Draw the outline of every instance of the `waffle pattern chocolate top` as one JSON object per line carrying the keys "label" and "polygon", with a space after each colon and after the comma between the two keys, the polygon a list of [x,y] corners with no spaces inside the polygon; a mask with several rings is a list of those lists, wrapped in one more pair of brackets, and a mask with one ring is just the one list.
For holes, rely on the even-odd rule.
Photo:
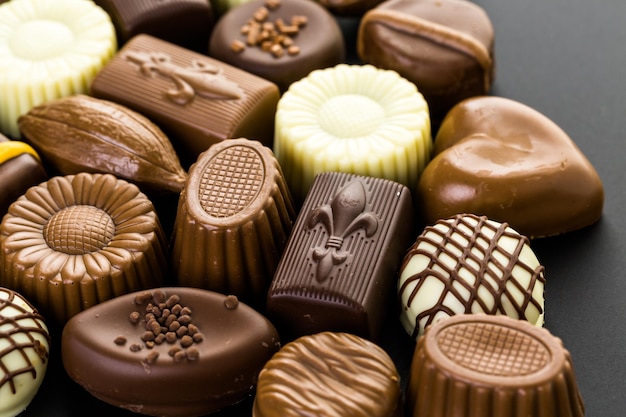
{"label": "waffle pattern chocolate top", "polygon": [[[209,163],[210,169],[203,170],[201,182],[198,187],[198,197],[200,204],[207,214],[214,217],[227,217],[232,216],[240,212],[250,205],[262,189],[265,178],[264,163],[257,151],[252,148],[243,146],[233,146],[226,149],[222,152],[215,155]],[[237,175],[233,175],[236,171]]]}

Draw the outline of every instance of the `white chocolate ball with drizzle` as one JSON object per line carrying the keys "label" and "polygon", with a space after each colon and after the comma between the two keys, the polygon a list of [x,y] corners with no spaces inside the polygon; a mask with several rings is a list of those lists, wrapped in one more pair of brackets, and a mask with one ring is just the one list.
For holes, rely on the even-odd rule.
{"label": "white chocolate ball with drizzle", "polygon": [[469,214],[462,214],[438,222],[426,228],[407,253],[401,267],[398,288],[402,306],[400,319],[405,330],[416,339],[423,334],[427,326],[441,319],[458,314],[483,313],[495,315],[506,315],[516,319],[522,319],[541,327],[544,322],[544,269],[529,245],[529,239],[521,235],[506,224]]}

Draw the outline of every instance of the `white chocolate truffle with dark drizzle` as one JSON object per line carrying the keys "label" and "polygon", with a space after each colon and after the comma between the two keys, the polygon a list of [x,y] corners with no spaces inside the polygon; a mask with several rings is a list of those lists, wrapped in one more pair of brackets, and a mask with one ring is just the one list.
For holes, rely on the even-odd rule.
{"label": "white chocolate truffle with dark drizzle", "polygon": [[529,239],[509,227],[507,223],[501,223],[471,214],[462,214],[438,222],[426,228],[409,250],[402,264],[398,286],[400,299],[402,304],[401,321],[406,331],[416,339],[423,334],[425,328],[438,320],[458,314],[481,313],[496,315],[506,315],[516,319],[523,319],[541,328],[544,321],[544,269],[529,245]]}
{"label": "white chocolate truffle with dark drizzle", "polygon": [[38,391],[45,375],[48,363],[50,338],[47,327],[42,317],[32,305],[19,294],[9,289],[0,287],[0,417],[13,417],[21,413],[30,403]]}

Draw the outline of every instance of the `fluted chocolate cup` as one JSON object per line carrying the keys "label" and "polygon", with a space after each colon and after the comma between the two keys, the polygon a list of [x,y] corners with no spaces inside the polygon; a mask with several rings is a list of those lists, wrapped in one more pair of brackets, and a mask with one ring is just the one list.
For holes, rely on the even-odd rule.
{"label": "fluted chocolate cup", "polygon": [[188,180],[180,197],[174,231],[172,253],[172,263],[179,285],[200,288],[233,295],[255,307],[263,307],[267,291],[292,227],[296,215],[291,196],[273,152],[257,141],[240,138],[226,140],[212,146],[199,156],[195,164],[190,168]]}
{"label": "fluted chocolate cup", "polygon": [[525,321],[503,316],[474,314],[454,316],[440,321],[428,327],[423,337],[418,340],[411,367],[407,392],[407,415],[417,417],[518,417],[522,416],[545,417],[582,417],[584,413],[584,404],[577,385],[569,352],[564,348],[561,340],[551,334],[545,329],[536,327]]}
{"label": "fluted chocolate cup", "polygon": [[62,325],[74,315],[101,302],[126,293],[162,285],[167,270],[166,241],[160,222],[152,203],[136,186],[109,174],[81,174],[54,177],[30,189],[11,205],[0,226],[0,285],[17,291],[29,299],[37,309],[55,324]]}

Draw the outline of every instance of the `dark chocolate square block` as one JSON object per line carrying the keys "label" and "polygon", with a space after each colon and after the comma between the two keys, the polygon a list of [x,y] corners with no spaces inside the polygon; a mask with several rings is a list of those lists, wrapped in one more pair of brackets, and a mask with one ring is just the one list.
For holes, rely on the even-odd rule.
{"label": "dark chocolate square block", "polygon": [[242,137],[258,140],[268,146],[272,145],[276,106],[279,98],[278,86],[261,78],[206,56],[148,35],[138,35],[129,41],[96,77],[90,89],[93,96],[122,104],[150,118],[168,135],[184,164],[194,162],[198,155],[213,144],[225,139]]}
{"label": "dark chocolate square block", "polygon": [[169,0],[165,1],[143,0],[95,0],[95,3],[105,10],[109,15],[115,27],[119,45],[122,45],[134,36],[142,33],[151,35],[199,52],[204,52],[207,48],[209,36],[214,22],[214,14],[209,0]]}
{"label": "dark chocolate square block", "polygon": [[391,301],[394,297],[400,263],[406,251],[415,237],[414,214],[411,196],[407,187],[389,180],[335,172],[318,174],[306,198],[277,269],[268,294],[267,313],[281,332],[281,338],[288,339],[324,331],[342,331],[375,340],[379,335]]}

